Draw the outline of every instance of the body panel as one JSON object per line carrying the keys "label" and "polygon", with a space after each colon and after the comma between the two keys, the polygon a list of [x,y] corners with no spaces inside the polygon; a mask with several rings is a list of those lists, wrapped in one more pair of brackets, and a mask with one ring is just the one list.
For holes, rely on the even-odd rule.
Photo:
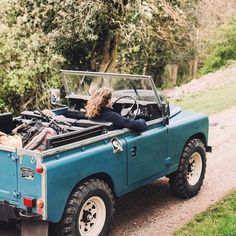
{"label": "body panel", "polygon": [[125,135],[125,139],[127,143],[127,147],[128,177],[128,185],[134,184],[144,179],[154,175],[164,170],[165,168],[165,158],[167,158],[168,153],[168,149],[166,143],[168,143],[168,139],[167,128],[161,123],[150,126],[140,135],[133,133],[129,133]]}
{"label": "body panel", "polygon": [[182,111],[175,116],[170,119],[169,122],[168,128],[169,136],[169,142],[168,147],[169,151],[169,156],[171,156],[173,161],[173,164],[177,164],[181,155],[183,149],[186,143],[192,136],[197,135],[204,137],[203,141],[207,147],[208,134],[208,130],[209,122],[208,117],[204,114],[186,111]]}
{"label": "body panel", "polygon": [[116,192],[126,187],[127,178],[126,173],[126,143],[122,137],[117,137],[121,143],[123,148],[122,152],[113,153],[113,148],[110,139],[86,146],[63,152],[58,155],[56,159],[47,161],[47,157],[44,161],[44,164],[47,169],[47,202],[48,220],[54,222],[58,222],[64,210],[65,205],[70,193],[79,182],[89,176],[100,173],[106,174],[110,176],[114,182],[114,191]]}
{"label": "body panel", "polygon": [[[134,133],[127,129],[113,131],[81,141],[56,148],[41,153],[29,152],[23,149],[19,152],[12,150],[6,150],[0,149],[0,169],[2,172],[1,178],[5,180],[0,185],[0,201],[8,200],[19,208],[24,208],[21,197],[29,195],[36,198],[43,198],[45,203],[43,219],[52,222],[56,222],[60,221],[68,199],[71,193],[78,183],[91,176],[102,176],[106,175],[110,180],[112,189],[116,196],[120,196],[152,182],[156,179],[172,173],[177,170],[180,156],[184,146],[188,139],[194,135],[199,134],[207,141],[208,137],[208,119],[206,115],[198,113],[183,111],[179,107],[171,106],[169,125],[162,124],[162,118],[147,122],[149,128],[140,134]],[[37,163],[42,163],[44,170],[44,175],[34,173],[34,179],[28,179],[21,176],[21,168],[26,167],[35,170]],[[111,141],[115,136],[122,145],[122,151],[114,152]],[[11,189],[15,189],[20,193],[20,197],[15,198]],[[137,146],[135,158],[132,158],[132,153],[131,149],[135,146]],[[12,155],[16,155],[18,161],[13,163]],[[9,168],[12,175],[7,179],[9,169],[5,167]],[[65,112],[63,107],[59,112]]]}
{"label": "body panel", "polygon": [[0,200],[5,201],[3,200],[17,201],[17,197],[16,199],[14,192],[15,194],[18,190],[17,185],[17,161],[15,161],[15,157],[16,153],[13,149],[13,151],[9,150],[10,151],[4,150],[0,150],[0,180],[1,178],[0,185]]}
{"label": "body panel", "polygon": [[[33,156],[29,155],[25,154],[27,155],[19,156],[19,158],[17,171],[18,179],[18,191],[20,195],[18,206],[18,207],[22,208],[26,208],[24,207],[22,198],[25,196],[31,197],[37,199],[42,197],[42,188],[41,175],[35,171],[37,164],[37,159]],[[29,170],[32,170],[34,176],[30,177],[22,177],[22,172],[26,167],[28,171]],[[36,213],[38,209],[34,208],[33,207],[33,212]]]}
{"label": "body panel", "polygon": [[[0,175],[1,179],[0,184],[0,201],[6,201],[12,204],[17,206],[18,208],[25,209],[25,207],[23,204],[23,197],[26,196],[34,198],[41,198],[42,193],[42,189],[41,176],[35,172],[36,164],[36,158],[33,152],[28,152],[26,151],[23,155],[24,149],[22,153],[18,150],[13,149],[5,150],[0,150]],[[32,212],[36,213],[37,209],[35,207]]]}

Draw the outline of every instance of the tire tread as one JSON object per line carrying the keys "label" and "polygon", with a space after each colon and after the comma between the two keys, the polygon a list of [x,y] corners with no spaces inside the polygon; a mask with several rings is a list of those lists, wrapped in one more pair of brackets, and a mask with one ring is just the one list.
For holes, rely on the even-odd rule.
{"label": "tire tread", "polygon": [[[112,209],[110,221],[111,221],[114,215],[115,210],[114,206],[115,204],[114,197],[112,191],[108,185],[107,183],[100,179],[97,179],[93,178],[88,180],[80,185],[76,187],[69,200],[66,207],[62,220],[60,224],[60,233],[59,231],[60,236],[77,236],[74,231],[73,228],[75,227],[74,222],[74,215],[76,214],[77,208],[84,196],[95,189],[99,189],[105,192],[108,196],[111,201]],[[105,231],[100,235],[107,235],[108,232],[110,228],[110,224]]]}
{"label": "tire tread", "polygon": [[[206,163],[205,150],[205,146],[201,139],[191,139],[185,146],[182,153],[179,163],[178,170],[172,174],[170,175],[170,179],[169,181],[171,190],[174,195],[182,198],[187,199],[197,195],[203,183],[203,182],[205,175]],[[195,148],[197,148],[201,150],[203,155],[201,155],[203,163],[203,168],[202,173],[199,180],[197,184],[193,186],[189,186],[188,182],[187,181],[187,174],[189,159],[192,153]]]}

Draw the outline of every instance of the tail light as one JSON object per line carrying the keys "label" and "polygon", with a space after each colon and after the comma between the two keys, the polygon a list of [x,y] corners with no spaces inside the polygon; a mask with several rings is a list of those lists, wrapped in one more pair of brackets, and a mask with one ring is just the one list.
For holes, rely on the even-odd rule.
{"label": "tail light", "polygon": [[23,199],[23,203],[26,207],[33,208],[36,206],[36,199],[28,197],[24,197]]}
{"label": "tail light", "polygon": [[40,215],[44,214],[43,213],[43,208],[44,204],[43,200],[39,199],[37,201],[37,213]]}
{"label": "tail light", "polygon": [[37,201],[37,208],[43,208],[44,204],[43,200],[39,199]]}
{"label": "tail light", "polygon": [[41,174],[42,172],[43,174],[43,167],[40,165],[36,167],[36,172]]}

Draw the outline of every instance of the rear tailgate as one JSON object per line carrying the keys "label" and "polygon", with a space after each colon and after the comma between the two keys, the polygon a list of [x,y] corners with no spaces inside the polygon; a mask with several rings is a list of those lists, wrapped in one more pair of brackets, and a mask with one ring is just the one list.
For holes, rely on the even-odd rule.
{"label": "rear tailgate", "polygon": [[[42,177],[44,175],[36,172],[36,167],[42,162],[37,152],[20,149],[6,148],[0,145],[0,203],[6,202],[17,207],[19,209],[25,210],[26,208],[23,203],[23,200],[25,197],[37,200],[38,199],[45,199],[45,190],[43,194],[42,187]],[[33,213],[37,213],[42,214],[43,212],[42,210],[38,211],[36,205],[32,210]]]}
{"label": "rear tailgate", "polygon": [[14,149],[8,148],[10,149],[4,148],[0,148],[0,200],[4,200],[17,201],[18,197],[17,178],[17,163],[16,152]]}
{"label": "rear tailgate", "polygon": [[[37,158],[37,153],[33,151],[30,151],[22,149],[18,149],[17,152],[17,159],[18,157],[17,166],[17,180],[18,192],[19,196],[18,207],[25,209],[24,208],[23,201],[24,197],[29,197],[33,199],[41,199],[42,197],[42,176],[41,174],[36,172],[36,168],[39,163],[41,163],[40,158]],[[37,209],[33,207],[32,211],[37,214]]]}

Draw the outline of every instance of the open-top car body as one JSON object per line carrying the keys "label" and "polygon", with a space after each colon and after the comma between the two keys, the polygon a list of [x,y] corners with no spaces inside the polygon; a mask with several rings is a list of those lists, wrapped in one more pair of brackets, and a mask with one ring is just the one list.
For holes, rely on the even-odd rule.
{"label": "open-top car body", "polygon": [[[188,198],[195,196],[201,188],[205,174],[206,162],[206,151],[210,151],[208,144],[208,119],[206,115],[183,110],[179,107],[169,104],[157,90],[150,76],[133,75],[72,71],[62,71],[62,76],[65,89],[62,93],[66,97],[59,102],[68,104],[53,110],[53,115],[48,115],[40,111],[26,111],[13,118],[10,113],[0,115],[0,131],[10,134],[14,128],[23,124],[28,127],[19,131],[25,145],[21,148],[13,148],[0,145],[0,219],[6,221],[10,219],[37,219],[42,222],[58,223],[59,235],[104,235],[108,232],[114,211],[114,197],[118,197],[154,181],[164,176],[169,178],[172,192],[179,197]],[[131,119],[145,119],[148,128],[140,133],[134,132],[126,128],[122,129],[116,129],[111,122],[105,122],[101,120],[92,120],[87,118],[85,107],[91,95],[100,87],[106,87],[112,90],[112,98],[114,111]],[[32,137],[28,134],[39,124],[44,127],[48,127],[54,130],[54,134],[45,139],[45,148],[40,151],[29,147],[28,143]],[[58,99],[53,96],[52,100],[54,104],[58,103]]]}

